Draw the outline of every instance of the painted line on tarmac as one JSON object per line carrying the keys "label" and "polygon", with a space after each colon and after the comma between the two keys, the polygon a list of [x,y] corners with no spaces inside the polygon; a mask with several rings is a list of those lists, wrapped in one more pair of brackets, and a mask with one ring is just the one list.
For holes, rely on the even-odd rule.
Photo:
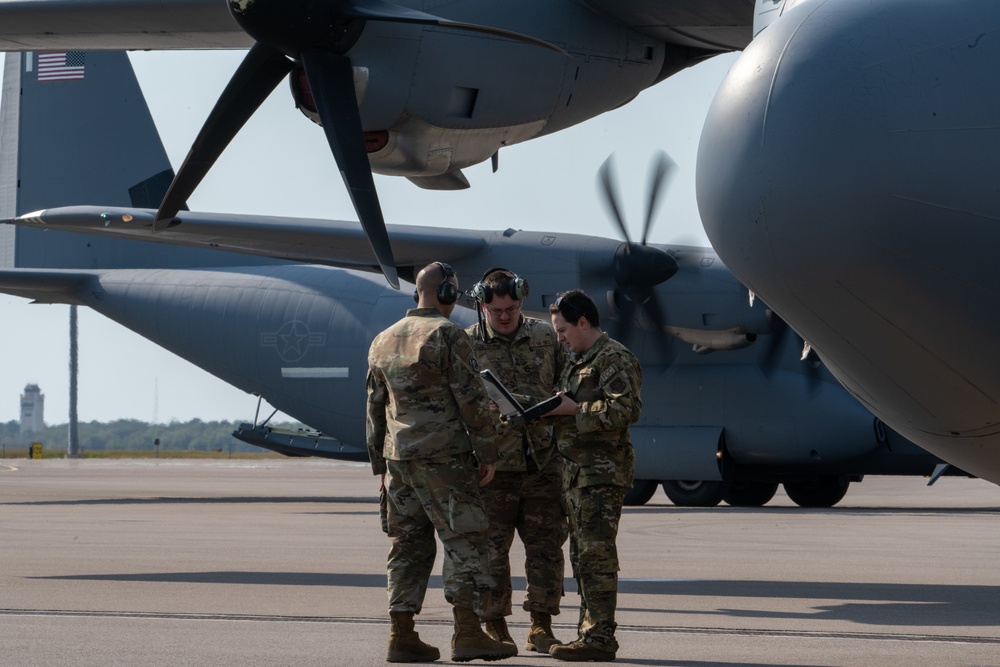
{"label": "painted line on tarmac", "polygon": [[4,464],[0,464],[0,472],[11,472],[18,471],[17,467]]}
{"label": "painted line on tarmac", "polygon": [[[1000,645],[1000,637],[895,633],[873,632],[800,631],[780,630],[668,626],[647,626],[619,624],[617,630],[624,633],[653,634],[735,636],[816,640],[817,638],[830,639],[845,639],[875,641],[939,643],[974,645]],[[101,611],[0,609],[0,616],[27,617],[98,618],[116,618],[138,620],[155,620],[245,622],[311,623],[386,626],[388,618],[265,615]],[[421,619],[421,625],[451,626],[453,622],[449,619]],[[523,622],[511,622],[510,627],[527,629],[530,624]],[[559,629],[575,629],[575,625],[553,623],[553,627]]]}
{"label": "painted line on tarmac", "polygon": [[812,640],[820,638],[831,639],[847,639],[877,641],[918,642],[989,645],[1000,645],[1000,637],[946,635],[901,633],[817,631],[798,631],[766,629],[713,628],[705,627],[699,628],[672,626],[643,626],[618,624],[618,632],[629,632],[639,634],[673,634],[716,635],[777,638],[799,638]]}

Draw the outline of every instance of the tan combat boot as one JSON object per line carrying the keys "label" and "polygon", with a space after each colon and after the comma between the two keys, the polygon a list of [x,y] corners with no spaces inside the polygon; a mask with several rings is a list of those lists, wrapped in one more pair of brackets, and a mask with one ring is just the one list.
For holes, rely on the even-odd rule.
{"label": "tan combat boot", "polygon": [[552,647],[550,653],[554,658],[564,661],[572,661],[576,662],[583,661],[606,662],[614,661],[616,657],[616,651],[611,651],[603,650],[591,645],[581,639],[566,645],[559,645]]}
{"label": "tan combat boot", "polygon": [[452,639],[452,660],[458,662],[465,662],[478,659],[489,661],[501,660],[516,655],[517,651],[515,646],[502,643],[491,638],[482,630],[479,618],[473,609],[454,607],[455,632]]}
{"label": "tan combat boot", "polygon": [[486,634],[491,638],[502,643],[513,647],[515,656],[517,653],[516,643],[511,636],[504,617],[497,619],[487,620],[483,622]]}
{"label": "tan combat boot", "polygon": [[531,624],[526,643],[526,650],[542,653],[549,653],[550,648],[555,645],[560,645],[563,643],[555,638],[551,626],[551,614],[540,612],[530,612]]}
{"label": "tan combat boot", "polygon": [[432,662],[440,659],[440,651],[435,647],[421,641],[418,634],[414,629],[414,614],[409,612],[390,612],[391,629],[388,644],[387,662]]}

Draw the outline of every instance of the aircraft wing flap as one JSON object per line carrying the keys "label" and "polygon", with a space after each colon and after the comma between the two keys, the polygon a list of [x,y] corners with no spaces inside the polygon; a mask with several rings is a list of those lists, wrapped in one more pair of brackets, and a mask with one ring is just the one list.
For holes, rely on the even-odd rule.
{"label": "aircraft wing flap", "polygon": [[[8,224],[162,243],[181,246],[211,248],[272,258],[367,270],[379,270],[364,232],[357,222],[262,216],[181,212],[167,229],[152,232],[155,210],[113,207],[74,206],[42,210],[3,221]],[[433,261],[455,261],[481,251],[488,242],[485,232],[400,225],[387,225],[396,265],[421,267]]]}
{"label": "aircraft wing flap", "polygon": [[86,305],[77,295],[96,277],[96,273],[67,270],[6,269],[0,271],[0,293],[31,299],[34,303]]}

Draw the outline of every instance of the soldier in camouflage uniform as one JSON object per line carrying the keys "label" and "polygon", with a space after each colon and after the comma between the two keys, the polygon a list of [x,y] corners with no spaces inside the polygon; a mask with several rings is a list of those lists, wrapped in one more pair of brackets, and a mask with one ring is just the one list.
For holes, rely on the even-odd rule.
{"label": "soldier in camouflage uniform", "polygon": [[[522,608],[530,613],[531,623],[525,649],[548,654],[550,646],[560,643],[551,631],[551,616],[558,614],[563,591],[564,569],[563,545],[569,532],[562,497],[562,457],[557,454],[551,424],[542,419],[523,424],[501,423],[498,442],[499,456],[496,475],[483,494],[490,523],[487,533],[492,574],[497,584],[490,607],[482,615],[489,636],[515,646],[504,617],[512,614],[512,592],[509,554],[516,531],[524,545],[527,589]],[[498,268],[489,270],[470,292],[479,304],[479,323],[468,328],[481,367],[491,369],[525,408],[553,395],[565,363],[566,353],[548,322],[520,314],[523,297],[527,295],[527,282],[509,271]]]}
{"label": "soldier in camouflage uniform", "polygon": [[554,646],[550,652],[557,659],[572,661],[607,661],[615,658],[618,647],[615,637],[618,559],[616,539],[626,489],[631,485],[634,471],[634,453],[629,436],[629,428],[640,416],[641,370],[635,355],[600,329],[599,313],[593,300],[577,289],[560,295],[550,307],[552,323],[560,341],[573,353],[562,376],[563,402],[550,415],[566,415],[554,417],[559,451],[566,459],[564,477],[569,514],[571,565],[582,597],[577,641],[565,646]]}
{"label": "soldier in camouflage uniform", "polygon": [[438,649],[422,642],[414,630],[413,615],[420,612],[436,554],[435,531],[446,549],[442,575],[445,597],[454,606],[455,630],[452,641],[452,659],[456,661],[506,659],[517,652],[482,632],[479,616],[488,603],[492,582],[484,533],[488,524],[479,489],[489,483],[496,471],[496,422],[478,374],[478,363],[466,333],[449,319],[460,293],[454,271],[446,264],[434,262],[417,274],[417,308],[407,311],[406,316],[374,338],[369,353],[367,428],[367,444],[374,474],[382,476],[382,522],[392,544],[388,559],[388,591],[391,626],[387,660],[391,662],[426,662],[440,658]]}

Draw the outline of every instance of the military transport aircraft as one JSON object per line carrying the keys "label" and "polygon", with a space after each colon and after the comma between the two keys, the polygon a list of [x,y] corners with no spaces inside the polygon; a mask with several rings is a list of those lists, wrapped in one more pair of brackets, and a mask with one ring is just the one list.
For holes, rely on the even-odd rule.
{"label": "military transport aircraft", "polygon": [[640,0],[506,0],[502,2],[463,0],[436,4],[433,14],[421,10],[427,3],[401,0],[0,0],[0,50],[252,48],[227,86],[158,207],[153,231],[166,227],[236,133],[287,74],[298,108],[322,126],[378,263],[390,284],[398,287],[396,268],[371,172],[402,175],[424,188],[451,189],[469,187],[461,168],[492,158],[495,169],[500,148],[563,129],[628,102],[644,89],[710,56],[743,48],[750,40],[754,9],[752,0],[679,0],[657,3]]}
{"label": "military transport aircraft", "polygon": [[[1,226],[2,256],[14,257],[19,268],[0,271],[0,291],[50,303],[84,304],[321,431],[323,435],[280,432],[249,423],[238,437],[288,454],[363,459],[366,352],[372,337],[412,306],[410,290],[392,291],[377,274],[361,229],[351,222],[178,212],[176,224],[154,233],[157,201],[172,179],[170,166],[126,56],[118,53],[87,53],[85,78],[63,87],[40,81],[34,54],[7,56],[0,136],[17,139],[0,144],[0,202],[10,203],[14,226]],[[435,259],[450,261],[467,287],[489,266],[503,265],[525,274],[532,288],[524,307],[542,315],[559,291],[577,285],[598,298],[610,330],[625,336],[644,366],[644,417],[632,430],[637,452],[637,478],[628,502],[641,505],[661,483],[673,502],[689,505],[766,504],[781,482],[795,503],[812,506],[832,506],[865,474],[930,474],[942,463],[875,421],[811,356],[802,361],[802,341],[747,293],[709,248],[654,245],[569,234],[512,230],[489,232],[389,225],[389,234],[401,277],[412,281],[414,270]],[[470,324],[474,317],[470,309],[456,309],[455,318]],[[106,151],[111,135],[126,151]],[[90,201],[102,206],[50,207]],[[632,322],[624,331],[615,322]]]}
{"label": "military transport aircraft", "polygon": [[881,420],[920,445],[976,475],[1000,483],[1000,272],[996,258],[1000,240],[1000,85],[1000,5],[994,0],[814,0],[788,3],[735,62],[712,104],[701,140],[697,172],[699,206],[710,241],[731,270],[810,343],[826,367]]}

